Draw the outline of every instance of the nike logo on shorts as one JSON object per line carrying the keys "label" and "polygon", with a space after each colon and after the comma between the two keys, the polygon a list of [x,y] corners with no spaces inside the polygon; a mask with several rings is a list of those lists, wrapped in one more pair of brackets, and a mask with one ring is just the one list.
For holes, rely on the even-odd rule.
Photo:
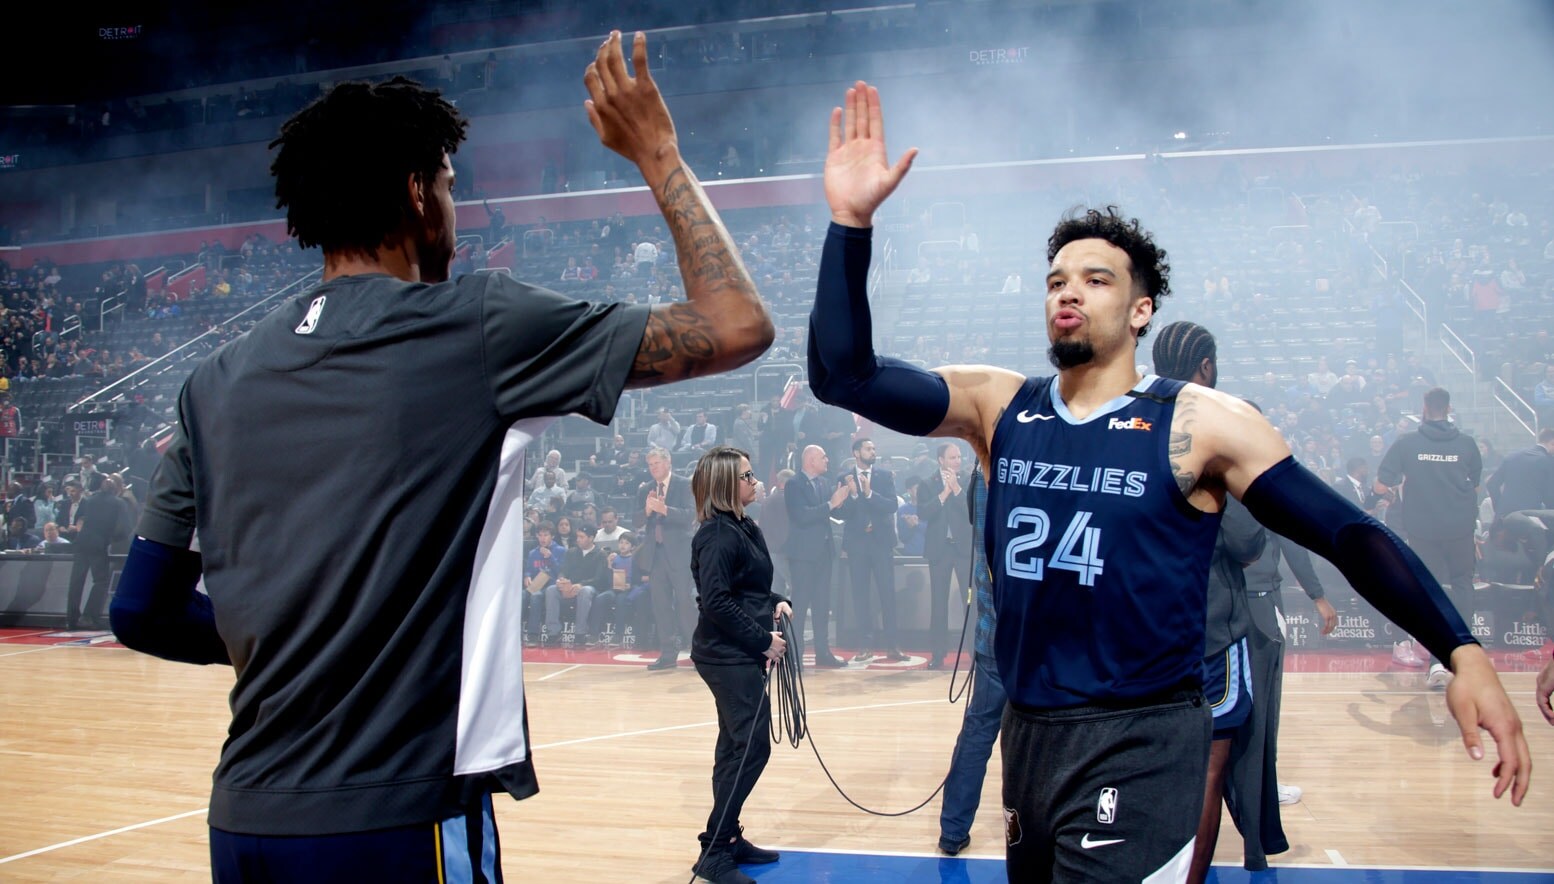
{"label": "nike logo on shorts", "polygon": [[1086,832],[1081,841],[1081,847],[1087,850],[1119,843],[1123,843],[1124,839],[1092,840],[1090,834]]}
{"label": "nike logo on shorts", "polygon": [[1021,423],[1030,423],[1037,420],[1042,420],[1044,421],[1053,419],[1056,415],[1051,415],[1031,414],[1027,411],[1022,410],[1017,416],[1017,420]]}

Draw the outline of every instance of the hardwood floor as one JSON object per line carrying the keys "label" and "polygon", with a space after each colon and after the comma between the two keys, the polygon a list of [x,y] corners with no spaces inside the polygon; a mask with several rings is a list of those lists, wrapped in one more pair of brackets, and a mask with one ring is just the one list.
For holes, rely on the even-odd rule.
{"label": "hardwood floor", "polygon": [[[210,777],[225,730],[231,670],[168,663],[112,647],[0,643],[0,881],[208,881],[205,815]],[[1554,866],[1554,782],[1543,766],[1523,807],[1491,798],[1493,749],[1484,762],[1469,761],[1441,694],[1424,689],[1422,673],[1290,673],[1285,678],[1280,779],[1304,787],[1304,801],[1283,810],[1292,851],[1273,858],[1276,863],[1548,869]],[[650,674],[640,666],[561,663],[529,663],[530,719],[542,792],[525,802],[497,799],[506,875],[510,881],[685,882],[709,808],[714,715],[711,697],[692,669]],[[947,673],[874,669],[807,674],[811,726],[827,765],[855,801],[880,810],[901,811],[923,800],[943,778],[963,707],[946,702]],[[745,810],[747,834],[762,846],[929,855],[937,839],[939,800],[904,818],[875,817],[856,811],[833,790],[809,748],[780,745]],[[1533,710],[1531,672],[1503,675],[1526,725],[1536,765],[1554,760],[1554,731]],[[968,855],[1002,856],[998,761],[995,751]],[[1227,817],[1216,861],[1240,865],[1240,838]],[[763,880],[788,881],[776,867]]]}

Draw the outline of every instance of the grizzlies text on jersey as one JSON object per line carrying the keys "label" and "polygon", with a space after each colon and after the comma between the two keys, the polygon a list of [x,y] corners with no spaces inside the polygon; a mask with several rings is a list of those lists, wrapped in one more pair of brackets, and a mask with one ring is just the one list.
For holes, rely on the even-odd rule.
{"label": "grizzlies text on jersey", "polygon": [[1102,406],[1081,422],[1062,403],[1053,377],[1027,379],[995,427],[985,536],[998,614],[995,657],[1011,702],[1026,708],[1043,709],[1154,699],[1173,690],[1201,687],[1207,573],[1220,516],[1193,508],[1177,487],[1168,458],[1168,440],[1180,382],[1146,376],[1132,391]]}

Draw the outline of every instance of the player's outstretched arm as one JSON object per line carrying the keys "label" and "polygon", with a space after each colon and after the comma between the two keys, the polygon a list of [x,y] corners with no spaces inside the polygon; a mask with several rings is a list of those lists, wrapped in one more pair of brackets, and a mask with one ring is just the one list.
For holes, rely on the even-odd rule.
{"label": "player's outstretched arm", "polygon": [[818,398],[910,435],[958,436],[969,440],[985,460],[997,407],[1010,399],[1023,379],[1016,373],[987,366],[950,366],[931,371],[874,352],[867,286],[874,213],[907,174],[918,151],[910,148],[894,165],[889,164],[878,90],[861,81],[847,91],[843,107],[832,109],[824,183],[832,220],[823,249],[816,300],[810,319],[809,382]]}
{"label": "player's outstretched arm", "polygon": [[769,347],[774,337],[773,323],[723,223],[688,165],[681,159],[673,121],[649,70],[645,34],[637,32],[633,44],[634,77],[627,74],[620,32],[612,32],[586,70],[584,81],[590,95],[584,107],[603,144],[635,163],[658,202],[673,238],[688,301],[653,307],[628,382],[627,387],[653,386],[733,369],[754,360]]}
{"label": "player's outstretched arm", "polygon": [[1244,503],[1263,525],[1330,560],[1371,604],[1449,664],[1456,676],[1448,689],[1448,705],[1461,728],[1465,747],[1475,761],[1484,757],[1478,730],[1487,729],[1496,742],[1499,759],[1493,770],[1497,799],[1510,789],[1512,804],[1521,805],[1530,781],[1531,762],[1521,722],[1486,654],[1423,563],[1402,540],[1292,459],[1283,440],[1259,413],[1233,398],[1208,391],[1196,391],[1199,437],[1206,474],[1223,476],[1227,489]]}

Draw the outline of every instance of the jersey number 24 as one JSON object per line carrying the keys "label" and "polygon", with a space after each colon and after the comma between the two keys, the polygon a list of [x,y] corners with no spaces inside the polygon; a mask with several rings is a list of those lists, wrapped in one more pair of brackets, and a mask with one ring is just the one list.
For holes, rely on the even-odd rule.
{"label": "jersey number 24", "polygon": [[1005,571],[1010,577],[1041,582],[1045,567],[1076,572],[1081,586],[1094,587],[1096,578],[1103,572],[1104,562],[1098,555],[1101,529],[1088,527],[1093,513],[1086,511],[1077,511],[1059,540],[1054,555],[1045,562],[1039,554],[1023,557],[1045,545],[1050,532],[1051,520],[1043,509],[1029,507],[1016,507],[1009,512],[1007,527],[1013,529],[1029,526],[1031,530],[1013,537],[1007,545],[1005,555]]}

